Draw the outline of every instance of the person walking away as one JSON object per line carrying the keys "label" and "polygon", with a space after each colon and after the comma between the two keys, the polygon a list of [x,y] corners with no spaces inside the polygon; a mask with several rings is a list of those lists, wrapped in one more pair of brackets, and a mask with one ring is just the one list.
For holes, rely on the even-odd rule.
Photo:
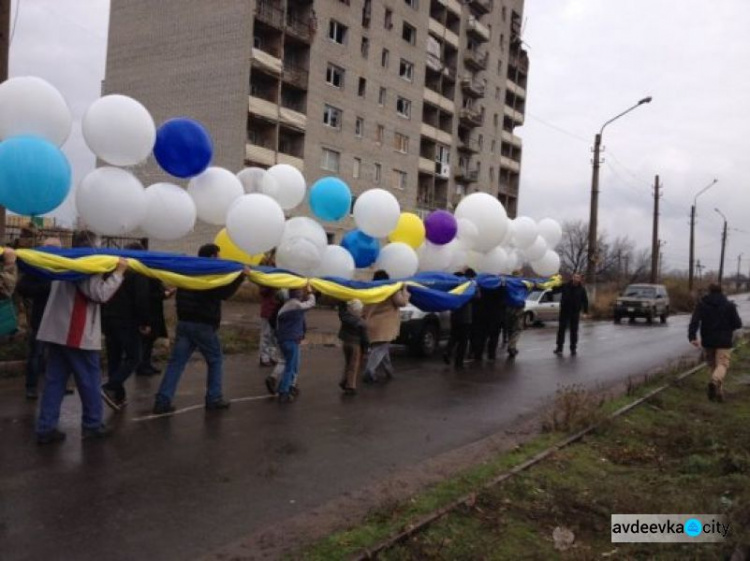
{"label": "person walking away", "polygon": [[[389,350],[391,341],[397,338],[400,330],[400,308],[406,305],[409,300],[409,295],[404,286],[389,298],[382,302],[365,306],[363,314],[367,327],[369,340],[371,345],[363,376],[364,382],[370,384],[379,382],[377,375],[377,369],[382,365],[387,381],[393,379],[393,368],[391,362]],[[373,280],[378,281],[389,280],[389,275],[383,270],[379,270],[374,273]]]}
{"label": "person walking away", "polygon": [[[450,336],[443,357],[444,362],[449,365],[453,359],[455,368],[463,368],[465,355],[472,332],[472,324],[474,312],[474,304],[473,299],[466,302],[463,306],[451,311],[450,316]],[[458,277],[467,277],[472,278],[473,271],[470,269],[465,272],[460,271],[453,274]]]}
{"label": "person walking away", "polygon": [[136,372],[137,376],[152,376],[160,374],[161,370],[153,364],[153,349],[157,340],[169,337],[164,312],[164,301],[172,297],[176,290],[172,288],[166,288],[162,281],[149,277],[148,302],[148,323],[150,327],[150,332],[141,334],[141,361]]}
{"label": "person walking away", "polygon": [[[168,414],[175,410],[172,403],[181,377],[190,358],[196,349],[202,354],[207,366],[207,384],[205,398],[205,410],[222,410],[230,408],[230,402],[224,399],[222,391],[223,375],[223,355],[218,332],[221,321],[222,301],[231,297],[242,283],[249,270],[247,268],[231,283],[226,286],[205,290],[178,289],[176,295],[177,322],[175,341],[166,370],[155,398],[153,414]],[[220,255],[220,247],[214,244],[205,244],[198,250],[198,257],[218,259]]]}
{"label": "person walking away", "polygon": [[304,337],[306,329],[305,318],[305,313],[316,305],[316,300],[310,289],[309,284],[303,289],[289,290],[289,298],[280,309],[278,313],[276,334],[285,362],[282,377],[278,386],[278,397],[280,403],[292,402],[298,394],[296,382],[299,373],[300,353],[300,344]]}
{"label": "person walking away", "polygon": [[510,359],[514,359],[518,354],[518,344],[524,327],[523,323],[525,304],[529,291],[529,286],[521,278],[521,271],[514,271],[512,279],[506,280],[505,289],[505,308],[504,327],[508,337],[507,348],[507,354]]}
{"label": "person walking away", "polygon": [[[17,291],[20,296],[29,302],[27,306],[28,342],[26,365],[26,399],[35,401],[38,397],[38,379],[43,376],[45,365],[45,343],[38,340],[38,333],[50,292],[52,281],[40,275],[29,272],[23,274],[17,284]],[[59,238],[47,238],[42,244],[41,248],[60,248],[62,244]]]}
{"label": "person walking away", "polygon": [[[128,263],[126,259],[120,258],[114,272],[108,275],[93,275],[78,282],[56,281],[52,282],[48,301],[38,330],[37,339],[46,344],[48,352],[47,368],[36,428],[37,441],[40,445],[65,440],[66,434],[58,429],[61,403],[64,396],[68,377],[72,371],[82,405],[82,439],[107,437],[111,431],[103,422],[103,405],[100,391],[101,381],[100,361],[101,341],[101,328],[100,305],[112,297],[121,285]],[[73,247],[90,247],[95,236],[91,232],[81,231],[73,234]]]}
{"label": "person walking away", "polygon": [[[735,304],[726,298],[719,284],[712,283],[707,294],[700,299],[692,315],[688,330],[688,338],[691,344],[698,348],[703,347],[705,359],[711,371],[711,379],[708,384],[707,391],[709,400],[724,401],[724,381],[730,362],[730,355],[733,344],[733,332],[743,326]],[[700,329],[700,338],[697,336]]]}
{"label": "person walking away", "polygon": [[565,283],[560,287],[553,291],[561,293],[559,322],[556,345],[554,353],[558,355],[562,355],[565,342],[566,331],[569,327],[570,333],[570,352],[574,357],[577,353],[578,333],[580,316],[581,312],[588,315],[589,304],[586,290],[582,283],[582,278],[580,274],[575,273],[569,282]]}
{"label": "person walking away", "polygon": [[[103,305],[101,313],[107,361],[108,381],[102,387],[102,397],[107,405],[117,413],[127,404],[126,391],[124,385],[128,378],[135,372],[142,360],[142,349],[141,344],[142,336],[148,336],[151,331],[149,307],[149,282],[147,278],[133,271],[127,271],[124,276],[121,286],[111,299]],[[143,250],[138,242],[127,246],[128,250]]]}
{"label": "person walking away", "polygon": [[504,316],[506,312],[506,305],[505,301],[506,297],[505,288],[501,286],[497,288],[487,289],[482,289],[481,294],[481,304],[485,311],[486,337],[481,341],[481,354],[486,350],[488,360],[492,361],[496,360],[497,350],[499,343],[501,330],[504,323]]}
{"label": "person walking away", "polygon": [[345,365],[343,375],[339,385],[345,395],[356,395],[356,384],[363,356],[369,348],[369,343],[366,324],[362,318],[362,314],[364,306],[360,300],[355,299],[339,303],[338,311],[341,324],[338,336],[342,343]]}

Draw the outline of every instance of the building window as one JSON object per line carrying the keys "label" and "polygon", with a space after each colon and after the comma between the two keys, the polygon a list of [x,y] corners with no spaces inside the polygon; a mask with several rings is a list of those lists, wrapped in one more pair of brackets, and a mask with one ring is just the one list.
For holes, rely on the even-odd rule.
{"label": "building window", "polygon": [[495,179],[495,175],[494,168],[490,166],[489,171],[490,184],[494,183]]}
{"label": "building window", "polygon": [[335,107],[326,104],[324,107],[324,113],[323,120],[324,124],[330,127],[337,129],[341,129],[342,115],[342,111]]}
{"label": "building window", "polygon": [[507,17],[507,11],[506,6],[502,6],[502,20],[505,21],[506,21]]}
{"label": "building window", "polygon": [[484,138],[482,134],[479,134],[478,137],[478,146],[480,150],[483,150],[483,142]]}
{"label": "building window", "polygon": [[409,141],[409,137],[400,133],[394,133],[394,148],[398,151],[405,154],[408,153]]}
{"label": "building window", "polygon": [[502,60],[499,59],[497,65],[497,73],[500,77],[502,74]]}
{"label": "building window", "polygon": [[501,97],[501,89],[498,85],[496,88],[495,95],[495,99],[499,101]]}
{"label": "building window", "polygon": [[493,153],[494,154],[496,150],[496,141],[494,138],[491,142],[491,153]]}
{"label": "building window", "polygon": [[359,78],[358,89],[358,95],[361,97],[365,97],[366,93],[366,86],[367,82],[365,78],[361,77]]}
{"label": "building window", "polygon": [[381,180],[382,172],[382,168],[381,164],[375,162],[374,167],[374,183],[379,184]]}
{"label": "building window", "polygon": [[355,157],[353,161],[353,169],[352,174],[355,179],[356,179],[360,178],[361,164],[361,159]]}
{"label": "building window", "polygon": [[326,72],[326,82],[330,85],[336,88],[342,88],[344,84],[344,78],[345,70],[342,68],[332,64],[328,64]]}
{"label": "building window", "polygon": [[416,44],[416,29],[408,23],[404,22],[402,30],[402,38],[408,43],[412,45]]}
{"label": "building window", "polygon": [[393,13],[391,9],[386,8],[385,11],[384,21],[384,25],[385,29],[389,30],[392,29],[393,25]]}
{"label": "building window", "polygon": [[389,50],[384,48],[382,51],[381,56],[381,65],[383,68],[387,68],[389,64]]}
{"label": "building window", "polygon": [[418,0],[404,0],[406,5],[416,10],[418,9]]}
{"label": "building window", "polygon": [[392,178],[392,189],[404,190],[406,188],[407,178],[407,173],[396,169],[394,168]]}
{"label": "building window", "polygon": [[340,153],[336,151],[324,148],[322,150],[320,167],[325,170],[337,173],[339,172]]}
{"label": "building window", "polygon": [[398,115],[406,118],[410,118],[411,110],[411,102],[404,98],[398,97],[397,100],[396,109]]}
{"label": "building window", "polygon": [[499,121],[499,117],[497,113],[494,113],[493,119],[493,123],[494,127],[498,127]]}
{"label": "building window", "polygon": [[401,58],[399,72],[400,77],[410,82],[413,81],[414,64]]}
{"label": "building window", "polygon": [[335,20],[331,19],[329,22],[328,38],[334,42],[340,44],[344,44],[346,39],[347,27],[340,23]]}
{"label": "building window", "polygon": [[380,87],[379,91],[378,102],[379,106],[384,106],[386,102],[386,97],[387,91],[385,87]]}
{"label": "building window", "polygon": [[366,36],[361,39],[361,54],[364,59],[368,58],[369,52],[369,40]]}
{"label": "building window", "polygon": [[356,136],[361,138],[364,134],[364,120],[361,116],[356,118],[355,127],[355,134]]}
{"label": "building window", "polygon": [[505,45],[505,36],[501,32],[499,40],[499,46],[502,48],[500,49],[504,49]]}
{"label": "building window", "polygon": [[377,125],[376,136],[376,143],[381,144],[383,143],[384,139],[385,132],[385,128],[383,125],[379,124]]}
{"label": "building window", "polygon": [[254,35],[253,40],[253,47],[255,48],[262,49],[263,45],[263,42],[261,37],[257,35]]}

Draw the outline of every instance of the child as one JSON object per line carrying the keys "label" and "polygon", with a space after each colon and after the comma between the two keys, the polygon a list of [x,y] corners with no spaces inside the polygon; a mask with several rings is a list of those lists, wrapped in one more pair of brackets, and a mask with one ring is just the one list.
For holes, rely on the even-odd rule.
{"label": "child", "polygon": [[296,395],[292,390],[298,375],[299,365],[299,345],[304,337],[305,329],[305,312],[314,307],[316,302],[315,297],[311,292],[309,284],[303,289],[295,289],[289,291],[289,299],[278,312],[276,334],[281,351],[285,360],[285,364],[282,378],[278,388],[279,403],[285,403],[293,401]]}
{"label": "child", "polygon": [[343,344],[343,349],[345,364],[343,375],[339,385],[343,391],[345,395],[356,395],[356,382],[363,356],[367,351],[369,344],[366,324],[362,318],[363,305],[361,301],[357,299],[339,303],[339,318],[341,322],[341,327],[338,335]]}

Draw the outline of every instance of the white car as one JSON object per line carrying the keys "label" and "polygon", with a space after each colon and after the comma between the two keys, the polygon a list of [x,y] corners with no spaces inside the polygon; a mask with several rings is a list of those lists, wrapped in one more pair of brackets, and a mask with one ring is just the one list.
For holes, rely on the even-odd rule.
{"label": "white car", "polygon": [[525,303],[524,318],[524,327],[529,327],[536,324],[541,324],[546,321],[559,321],[561,293],[556,293],[550,290],[534,290],[528,296]]}

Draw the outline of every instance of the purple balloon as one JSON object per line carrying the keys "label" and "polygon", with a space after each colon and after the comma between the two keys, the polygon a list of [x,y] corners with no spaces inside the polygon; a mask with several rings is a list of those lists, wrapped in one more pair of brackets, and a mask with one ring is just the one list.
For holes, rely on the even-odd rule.
{"label": "purple balloon", "polygon": [[449,243],[455,238],[458,229],[457,222],[453,215],[449,212],[444,210],[436,210],[429,214],[424,221],[427,239],[431,242],[438,245],[444,245]]}

